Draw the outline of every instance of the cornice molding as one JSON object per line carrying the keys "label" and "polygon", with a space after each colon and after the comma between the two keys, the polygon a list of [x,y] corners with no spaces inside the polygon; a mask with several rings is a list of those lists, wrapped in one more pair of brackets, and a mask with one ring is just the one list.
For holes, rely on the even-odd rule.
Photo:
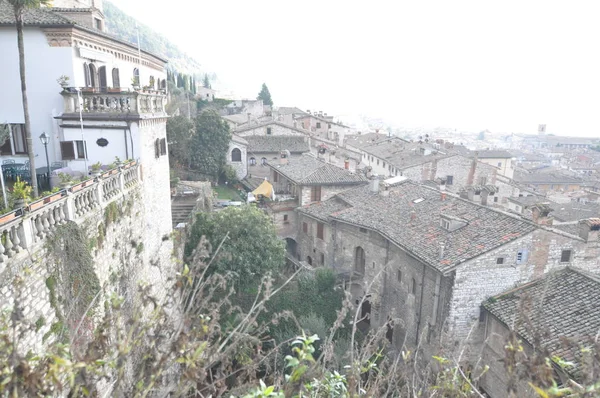
{"label": "cornice molding", "polygon": [[[139,63],[139,53],[136,49],[128,45],[94,33],[84,29],[80,29],[76,26],[66,26],[64,27],[42,28],[50,47],[77,47],[86,48],[105,53],[113,57],[118,60],[129,62],[133,64]],[[166,63],[159,58],[145,52],[141,52],[141,64],[149,68],[159,71],[164,71]]]}

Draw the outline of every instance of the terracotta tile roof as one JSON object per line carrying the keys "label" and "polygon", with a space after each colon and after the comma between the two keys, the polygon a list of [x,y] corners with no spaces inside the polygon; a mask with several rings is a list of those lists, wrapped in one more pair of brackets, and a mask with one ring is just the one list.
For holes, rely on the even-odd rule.
{"label": "terracotta tile roof", "polygon": [[503,150],[481,150],[479,151],[472,151],[472,156],[474,157],[476,153],[479,159],[480,158],[489,159],[494,158],[501,159],[512,158],[513,156],[510,152]]}
{"label": "terracotta tile roof", "polygon": [[288,150],[292,153],[302,153],[311,151],[310,150],[309,142],[305,141],[306,136],[272,136],[248,136],[244,137],[248,143],[248,151],[252,153],[279,152],[283,150]]}
{"label": "terracotta tile roof", "polygon": [[[26,8],[23,13],[23,20],[25,25],[44,26],[67,25],[75,25],[75,22],[65,17],[53,12],[48,8]],[[15,25],[15,20],[13,7],[6,0],[0,0],[0,25]]]}
{"label": "terracotta tile roof", "polygon": [[[546,274],[538,280],[489,299],[483,304],[485,309],[508,327],[515,330],[523,339],[532,344],[534,331],[542,333],[542,341],[552,356],[557,356],[566,361],[573,362],[575,366],[567,370],[577,378],[581,372],[581,347],[590,346],[600,329],[600,280],[596,277],[572,268],[566,268]],[[525,317],[533,328],[526,326]],[[564,344],[563,338],[569,339],[569,344]],[[520,311],[525,311],[522,318]]]}
{"label": "terracotta tile roof", "polygon": [[288,164],[269,164],[270,167],[276,170],[290,180],[299,185],[352,185],[367,184],[367,179],[363,174],[344,169],[325,162],[309,154],[296,159],[291,159]]}
{"label": "terracotta tile roof", "polygon": [[[324,220],[328,210],[333,210],[326,219],[342,221],[377,231],[425,263],[442,272],[450,271],[455,266],[532,232],[537,227],[532,223],[459,198],[446,193],[444,201],[439,191],[411,181],[407,181],[389,189],[389,196],[371,192],[368,186],[349,189],[329,200],[338,204],[329,204],[323,203],[302,207],[298,211]],[[466,225],[452,231],[442,228],[441,221],[442,215],[465,220]],[[443,244],[443,254],[440,258],[440,248]]]}

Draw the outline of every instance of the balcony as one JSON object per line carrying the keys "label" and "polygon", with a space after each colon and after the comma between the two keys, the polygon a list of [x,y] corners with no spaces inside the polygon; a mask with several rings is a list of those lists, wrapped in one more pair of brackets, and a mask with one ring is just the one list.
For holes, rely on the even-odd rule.
{"label": "balcony", "polygon": [[95,114],[108,115],[121,115],[125,114],[138,115],[166,115],[165,106],[167,101],[166,92],[153,90],[148,92],[127,91],[115,92],[95,92],[85,88],[81,89],[81,104],[78,98],[78,88],[66,88],[61,94],[64,99],[64,114],[79,114],[80,112],[87,115]]}

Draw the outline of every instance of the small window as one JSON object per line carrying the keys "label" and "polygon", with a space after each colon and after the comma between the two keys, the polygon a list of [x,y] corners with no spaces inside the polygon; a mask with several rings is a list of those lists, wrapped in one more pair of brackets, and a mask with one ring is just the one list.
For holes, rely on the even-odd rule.
{"label": "small window", "polygon": [[273,182],[278,182],[278,174],[279,173],[275,172],[273,174]]}
{"label": "small window", "polygon": [[448,175],[446,178],[446,185],[453,185],[453,177],[452,175]]}
{"label": "small window", "polygon": [[272,129],[271,127],[267,127],[267,135],[271,135],[272,133]]}
{"label": "small window", "polygon": [[443,218],[441,220],[441,224],[440,224],[443,229],[448,230],[450,229],[450,222],[447,220]]}
{"label": "small window", "polygon": [[329,122],[328,127],[330,129],[331,129],[331,125]]}
{"label": "small window", "polygon": [[140,82],[140,75],[139,70],[138,68],[134,68],[133,75],[133,81],[134,85],[135,85],[139,86]]}
{"label": "small window", "polygon": [[117,68],[113,68],[112,70],[112,74],[113,88],[119,88],[120,86],[120,82],[119,69]]}
{"label": "small window", "polygon": [[411,294],[415,295],[416,294],[416,290],[417,286],[415,278],[412,278],[411,284],[411,288],[410,290]]}
{"label": "small window", "polygon": [[253,157],[252,156],[249,160],[250,167],[251,166],[257,165],[256,164],[256,159]]}
{"label": "small window", "polygon": [[504,259],[503,257],[499,257],[498,259],[497,257],[496,264],[500,265],[503,264],[504,264]]}
{"label": "small window", "polygon": [[562,250],[561,255],[561,263],[566,263],[571,261],[572,250]]}
{"label": "small window", "polygon": [[486,185],[487,181],[487,177],[483,176],[484,177],[480,177],[480,185]]}
{"label": "small window", "polygon": [[324,224],[320,222],[318,222],[317,225],[317,238],[322,239],[324,239]]}
{"label": "small window", "polygon": [[308,234],[308,224],[305,222],[304,221],[302,226],[303,228],[303,233]]}
{"label": "small window", "polygon": [[496,196],[494,198],[494,202],[497,203],[499,198]]}
{"label": "small window", "polygon": [[72,141],[61,141],[60,144],[61,152],[61,156],[63,160],[74,160],[75,158],[75,151],[74,142]]}
{"label": "small window", "polygon": [[384,162],[382,162],[383,169],[384,168],[386,167],[386,163]]}
{"label": "small window", "polygon": [[320,263],[323,267],[325,264],[325,257],[324,253],[321,253],[320,256]]}
{"label": "small window", "polygon": [[167,146],[166,142],[166,138],[162,138],[161,140],[160,138],[160,155],[163,156],[167,154],[167,150],[166,146]]}
{"label": "small window", "polygon": [[498,162],[497,166],[500,167],[502,167],[502,162]]}
{"label": "small window", "polygon": [[361,228],[363,227],[359,228],[359,231],[362,233],[366,233],[369,231],[365,228]]}
{"label": "small window", "polygon": [[319,122],[316,123],[316,128],[321,128],[321,123]]}
{"label": "small window", "polygon": [[397,282],[401,283],[402,279],[402,274],[401,270],[397,270]]}
{"label": "small window", "polygon": [[288,216],[289,215],[285,214],[284,213],[283,218],[284,223],[287,223],[288,221]]}
{"label": "small window", "polygon": [[522,264],[525,263],[526,259],[526,250],[519,250],[517,253],[516,259],[516,263],[518,264]]}
{"label": "small window", "polygon": [[313,186],[311,189],[311,200],[312,202],[316,202],[321,201],[321,187],[319,186]]}
{"label": "small window", "polygon": [[261,165],[264,166],[266,165],[267,161],[268,160],[264,157],[262,158],[261,159]]}
{"label": "small window", "polygon": [[97,18],[94,18],[95,22],[95,25],[96,29],[101,30],[102,30],[102,23],[101,19]]}

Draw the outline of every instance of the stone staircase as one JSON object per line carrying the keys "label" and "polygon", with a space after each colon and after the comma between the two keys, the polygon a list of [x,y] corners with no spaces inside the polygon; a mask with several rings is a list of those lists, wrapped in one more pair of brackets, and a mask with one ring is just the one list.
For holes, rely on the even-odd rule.
{"label": "stone staircase", "polygon": [[171,204],[172,222],[173,227],[177,226],[180,223],[185,223],[189,221],[189,218],[196,204],[197,196],[192,198],[188,198],[182,199],[178,198],[174,198]]}

